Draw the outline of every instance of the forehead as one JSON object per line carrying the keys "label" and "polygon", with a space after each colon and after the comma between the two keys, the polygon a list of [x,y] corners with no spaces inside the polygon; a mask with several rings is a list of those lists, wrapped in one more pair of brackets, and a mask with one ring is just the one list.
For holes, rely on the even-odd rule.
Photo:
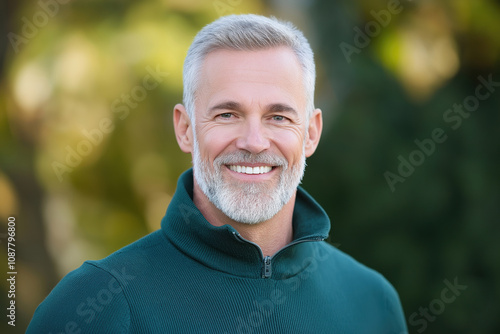
{"label": "forehead", "polygon": [[263,103],[286,102],[287,101],[271,101],[285,99],[295,103],[298,109],[303,109],[306,95],[304,85],[302,68],[295,53],[289,47],[278,47],[254,51],[222,50],[214,51],[208,54],[202,66],[198,90],[200,99],[207,103],[211,100],[224,99],[241,99],[237,102],[254,101],[259,101]]}

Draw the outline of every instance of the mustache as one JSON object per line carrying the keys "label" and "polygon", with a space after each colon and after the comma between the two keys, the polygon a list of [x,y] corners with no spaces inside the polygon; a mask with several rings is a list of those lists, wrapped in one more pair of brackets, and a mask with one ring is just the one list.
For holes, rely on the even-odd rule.
{"label": "mustache", "polygon": [[214,167],[219,167],[223,165],[235,164],[242,163],[258,163],[265,164],[273,166],[284,167],[285,170],[288,166],[288,161],[283,157],[273,154],[265,152],[261,153],[255,154],[248,152],[242,151],[238,151],[219,155],[214,161]]}

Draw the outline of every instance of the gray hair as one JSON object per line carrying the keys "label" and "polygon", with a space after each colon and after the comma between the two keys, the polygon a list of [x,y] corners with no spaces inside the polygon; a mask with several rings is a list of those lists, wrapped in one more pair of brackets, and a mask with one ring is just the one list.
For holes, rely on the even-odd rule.
{"label": "gray hair", "polygon": [[313,52],[307,40],[301,31],[288,22],[253,14],[246,14],[242,15],[231,15],[220,18],[204,27],[195,37],[189,49],[184,63],[183,74],[183,84],[184,88],[183,101],[190,119],[194,122],[196,93],[198,86],[200,71],[206,56],[211,52],[223,49],[249,51],[285,46],[290,48],[295,54],[303,70],[303,76],[306,95],[306,111],[309,119],[314,109],[314,94],[316,73]]}

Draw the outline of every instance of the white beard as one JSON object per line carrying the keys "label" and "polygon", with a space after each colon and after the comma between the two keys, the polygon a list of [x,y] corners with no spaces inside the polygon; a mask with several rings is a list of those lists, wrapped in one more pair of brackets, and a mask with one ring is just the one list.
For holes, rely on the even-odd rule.
{"label": "white beard", "polygon": [[[212,171],[207,160],[202,162],[198,142],[194,137],[193,154],[193,170],[196,181],[203,192],[210,202],[232,220],[242,223],[255,224],[268,220],[278,213],[294,194],[303,177],[306,165],[305,158],[305,141],[302,149],[302,154],[300,163],[290,168],[285,158],[266,153],[252,154],[245,151],[238,151],[218,156],[214,161]],[[244,163],[261,163],[274,166],[281,169],[278,180],[272,180],[264,182],[246,183],[235,180],[224,180],[222,169],[228,167],[224,165],[234,165]]]}

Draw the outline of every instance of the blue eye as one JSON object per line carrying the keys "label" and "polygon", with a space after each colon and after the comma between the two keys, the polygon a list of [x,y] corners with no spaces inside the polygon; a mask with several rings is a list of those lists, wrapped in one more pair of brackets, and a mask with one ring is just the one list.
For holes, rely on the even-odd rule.
{"label": "blue eye", "polygon": [[285,117],[280,115],[276,115],[272,117],[273,119],[273,120],[277,121],[281,121],[285,120]]}
{"label": "blue eye", "polygon": [[223,118],[227,118],[226,119],[231,117],[233,115],[230,113],[223,113],[219,115],[219,117]]}

